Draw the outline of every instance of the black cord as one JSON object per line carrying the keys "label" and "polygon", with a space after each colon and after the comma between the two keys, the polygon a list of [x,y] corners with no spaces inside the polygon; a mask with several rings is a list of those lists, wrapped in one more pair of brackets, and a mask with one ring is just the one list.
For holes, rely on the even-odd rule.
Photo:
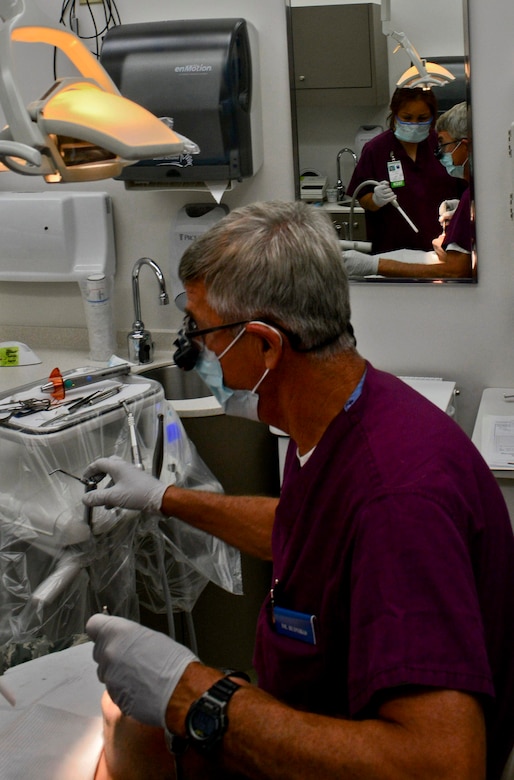
{"label": "black cord", "polygon": [[[101,5],[98,9],[98,15],[93,11],[92,4],[87,0],[85,4],[87,7],[94,32],[90,35],[83,35],[80,31],[79,17],[77,13],[77,0],[63,0],[60,13],[59,23],[68,28],[73,32],[82,40],[92,44],[91,51],[98,59],[100,56],[103,36],[110,29],[121,24],[121,17],[115,0],[102,0]],[[56,78],[56,56],[54,50],[54,78]],[[100,17],[103,11],[103,19]]]}

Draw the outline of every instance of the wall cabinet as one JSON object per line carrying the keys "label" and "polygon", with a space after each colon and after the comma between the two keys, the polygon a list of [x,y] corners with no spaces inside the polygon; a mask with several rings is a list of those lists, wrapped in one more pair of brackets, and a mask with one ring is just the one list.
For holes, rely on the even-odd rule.
{"label": "wall cabinet", "polygon": [[341,103],[351,105],[369,105],[387,103],[389,98],[387,41],[381,30],[380,6],[370,3],[347,5],[299,6],[291,8],[291,22],[293,57],[293,74],[292,78],[297,100],[327,98],[330,94]]}

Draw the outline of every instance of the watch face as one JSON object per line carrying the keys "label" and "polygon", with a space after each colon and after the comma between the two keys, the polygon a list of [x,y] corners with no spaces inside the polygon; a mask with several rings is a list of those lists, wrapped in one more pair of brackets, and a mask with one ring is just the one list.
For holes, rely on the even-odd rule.
{"label": "watch face", "polygon": [[191,728],[199,739],[208,739],[219,731],[220,722],[218,717],[212,713],[206,712],[202,709],[196,709],[192,715],[190,723]]}

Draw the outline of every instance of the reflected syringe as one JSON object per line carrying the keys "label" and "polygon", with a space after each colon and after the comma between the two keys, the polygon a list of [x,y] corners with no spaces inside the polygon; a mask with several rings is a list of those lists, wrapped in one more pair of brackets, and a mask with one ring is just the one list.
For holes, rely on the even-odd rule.
{"label": "reflected syringe", "polygon": [[391,203],[399,212],[413,230],[414,232],[418,233],[419,231],[416,226],[408,216],[403,209],[398,203],[396,197]]}

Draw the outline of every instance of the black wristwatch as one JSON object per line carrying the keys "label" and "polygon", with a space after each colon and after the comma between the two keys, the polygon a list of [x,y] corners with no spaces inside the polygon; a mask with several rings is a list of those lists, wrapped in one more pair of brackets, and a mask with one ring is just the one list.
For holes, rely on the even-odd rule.
{"label": "black wristwatch", "polygon": [[[191,705],[186,718],[186,732],[191,746],[203,753],[208,753],[220,743],[228,726],[228,717],[225,711],[232,696],[241,686],[227,676],[219,680]],[[241,672],[231,672],[230,677],[236,676],[249,681],[249,676]]]}

